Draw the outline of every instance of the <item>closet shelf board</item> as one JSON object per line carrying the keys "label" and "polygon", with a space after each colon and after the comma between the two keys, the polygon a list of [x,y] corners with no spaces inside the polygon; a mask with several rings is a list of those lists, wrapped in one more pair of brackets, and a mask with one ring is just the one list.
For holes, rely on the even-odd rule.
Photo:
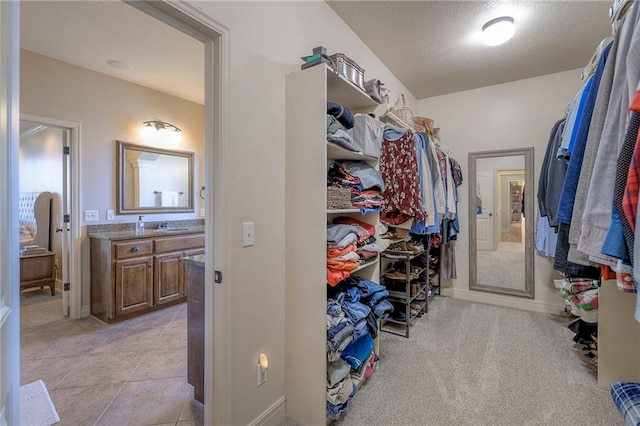
{"label": "closet shelf board", "polygon": [[366,155],[360,152],[351,151],[344,148],[331,142],[327,141],[327,160],[347,160],[376,161],[379,159],[372,156]]}
{"label": "closet shelf board", "polygon": [[[394,319],[390,318],[384,319],[385,325],[384,323],[380,331],[388,332],[399,335],[405,337],[409,337],[405,335],[406,330],[404,330],[407,326],[407,322]],[[422,308],[416,317],[412,315],[408,323],[408,328],[412,328],[413,326],[419,318],[420,313],[424,313],[424,308]],[[395,332],[401,330],[390,329],[386,327],[386,323],[390,323],[403,326],[403,330],[405,333],[401,333]]]}
{"label": "closet shelf board", "polygon": [[354,208],[352,209],[333,209],[327,210],[327,214],[342,214],[359,213],[361,212],[360,209]]}
{"label": "closet shelf board", "polygon": [[[386,280],[387,279],[395,281],[407,281],[407,280],[406,276],[401,278],[396,278],[390,277],[385,274],[384,276]],[[411,275],[420,275],[427,269],[425,268],[418,268],[418,271],[416,272],[412,272]],[[414,279],[410,279],[410,281],[414,281],[418,278],[412,278]],[[399,273],[403,273],[404,275],[404,271]]]}
{"label": "closet shelf board", "polygon": [[412,260],[423,253],[424,253],[424,249],[423,251],[416,253],[411,252],[407,251],[387,251],[382,253],[382,256],[386,258],[393,259],[397,259],[408,260],[406,259]]}
{"label": "closet shelf board", "polygon": [[364,91],[359,87],[337,74],[330,68],[326,65],[324,65],[327,69],[327,98],[329,101],[338,103],[342,105],[347,106],[351,109],[371,109],[380,104],[374,100]]}
{"label": "closet shelf board", "polygon": [[356,213],[361,215],[378,214],[378,212],[367,212],[363,214],[361,210],[362,209],[355,208],[351,209],[339,209],[327,210],[327,215],[334,214],[347,214]]}
{"label": "closet shelf board", "polygon": [[353,273],[374,265],[378,264],[379,260],[379,258],[375,258],[375,260],[369,262],[364,264],[353,270],[351,271],[352,275]]}
{"label": "closet shelf board", "polygon": [[[396,291],[386,289],[389,293],[389,297],[393,299],[404,303],[407,302],[406,292]],[[429,284],[425,283],[420,286],[419,292],[428,291],[428,285]],[[417,300],[417,295],[410,298],[408,302],[413,303],[414,301],[419,302],[424,302],[424,300]]]}

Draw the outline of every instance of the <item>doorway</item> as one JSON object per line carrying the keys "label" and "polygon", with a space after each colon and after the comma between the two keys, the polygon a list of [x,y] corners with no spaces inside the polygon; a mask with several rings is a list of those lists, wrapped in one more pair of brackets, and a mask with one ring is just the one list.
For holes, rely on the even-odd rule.
{"label": "doorway", "polygon": [[518,244],[503,244],[505,251],[509,248],[516,249],[519,251],[524,251],[524,185],[524,170],[519,169],[517,170],[500,170],[497,172],[498,178],[499,206],[498,210],[500,229],[500,243],[516,243]]}
{"label": "doorway", "polygon": [[[44,220],[49,232],[46,239],[40,239],[39,243],[47,250],[54,253],[55,294],[50,298],[40,289],[21,292],[21,329],[47,324],[65,317],[81,318],[81,289],[79,283],[80,274],[78,256],[73,249],[78,233],[73,231],[78,228],[78,214],[73,214],[74,206],[78,205],[78,191],[72,177],[78,175],[79,125],[48,118],[27,115],[23,115],[20,120],[19,175],[19,190],[21,195],[27,193],[49,193],[49,213],[47,217],[39,217],[40,222]],[[21,240],[21,248],[25,245]],[[25,213],[21,211],[19,216]]]}
{"label": "doorway", "polygon": [[[62,297],[63,289],[61,275],[68,273],[68,268],[62,264],[62,258],[67,259],[66,245],[62,237],[62,205],[66,203],[63,197],[63,180],[67,180],[63,173],[63,145],[68,133],[63,128],[48,127],[42,123],[20,120],[20,173],[19,186],[21,205],[19,213],[20,221],[21,272],[20,328],[23,330],[57,321],[68,315],[68,297]],[[42,273],[51,276],[51,271],[56,279],[49,298],[49,288],[45,287],[23,289],[23,275],[36,266],[44,266]],[[30,209],[30,203],[23,206],[22,199],[29,196],[36,197],[44,202],[46,209],[34,208]],[[50,261],[41,262],[32,257],[41,250],[47,250],[44,254],[53,253],[53,270]],[[34,234],[46,234],[46,238],[39,238],[38,245],[32,244]],[[30,219],[33,214],[36,224],[34,228],[22,223]],[[38,263],[31,265],[26,263],[30,258]]]}
{"label": "doorway", "polygon": [[[224,257],[224,198],[225,164],[227,159],[223,157],[222,142],[226,140],[226,119],[224,111],[227,99],[226,91],[228,75],[228,30],[211,19],[187,5],[150,2],[132,2],[135,7],[187,33],[203,42],[206,61],[206,165],[206,186],[212,196],[206,200],[207,221],[206,226],[206,283],[213,283],[214,268],[221,272],[228,266],[228,259]],[[228,308],[230,280],[226,278],[224,286],[205,285],[205,356],[205,386],[207,390],[205,402],[205,424],[228,424],[231,417],[228,390],[231,382],[229,365],[230,357],[228,353],[230,334],[227,329],[230,323]],[[0,41],[2,45],[0,93],[2,100],[11,108],[2,111],[0,119],[4,155],[7,177],[17,177],[18,125],[17,121],[18,43],[16,39],[18,14],[18,5],[2,5],[0,16],[3,25]],[[2,325],[3,355],[3,362],[0,380],[2,384],[2,416],[12,423],[18,416],[18,381],[16,373],[8,374],[7,361],[17,365],[17,349],[10,351],[5,358],[5,349],[12,345],[15,349],[18,337],[17,316],[8,314],[18,306],[17,292],[11,290],[5,299],[6,288],[3,287],[2,307],[9,321]],[[4,282],[13,284],[18,282],[17,255],[5,256],[1,270]],[[15,209],[0,215],[1,229],[9,229],[17,217]],[[5,193],[4,205],[11,206],[11,198],[19,193],[17,185],[7,183]],[[8,233],[3,240],[9,242],[0,249],[8,254],[13,243],[17,238],[17,230]],[[210,324],[216,324],[216,333]],[[220,236],[214,240],[213,234]]]}

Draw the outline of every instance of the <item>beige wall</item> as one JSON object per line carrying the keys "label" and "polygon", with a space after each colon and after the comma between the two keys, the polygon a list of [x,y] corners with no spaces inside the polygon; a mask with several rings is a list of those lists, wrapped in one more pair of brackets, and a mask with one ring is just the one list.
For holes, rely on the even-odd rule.
{"label": "beige wall", "polygon": [[[231,240],[226,243],[232,266],[227,275],[231,277],[233,318],[232,331],[232,372],[233,382],[231,392],[233,423],[240,425],[249,423],[284,395],[284,334],[285,312],[284,235],[287,227],[284,222],[285,138],[285,76],[300,69],[300,57],[311,53],[314,47],[324,45],[330,53],[339,52],[346,54],[365,69],[365,79],[377,77],[391,88],[393,101],[400,91],[405,91],[408,103],[415,105],[415,99],[324,2],[189,2],[231,30],[230,140],[227,145],[229,159],[233,167],[228,186],[229,202],[227,208],[228,226],[231,230]],[[261,351],[269,355],[269,377],[266,385],[256,388],[255,366]],[[241,247],[241,231],[243,221],[255,221],[255,247],[246,248]],[[321,140],[300,140],[301,144],[325,143]]]}
{"label": "beige wall", "polygon": [[[284,128],[284,76],[300,69],[300,57],[311,53],[313,47],[323,45],[331,52],[345,53],[365,69],[365,78],[380,78],[391,91],[393,103],[400,92],[405,93],[409,105],[415,107],[417,101],[324,2],[189,2],[231,30],[230,135],[226,145],[231,174],[228,178],[227,228],[232,230],[230,240],[225,242],[232,265],[231,270],[225,272],[232,285],[232,337],[231,393],[233,424],[249,424],[284,396],[284,257]],[[178,99],[23,51],[22,112],[76,122],[83,124],[82,209],[99,209],[101,221],[106,208],[114,208],[114,139],[137,142],[137,124],[146,119],[163,119],[182,127],[185,140],[203,140],[202,108]],[[269,375],[266,385],[256,388],[256,362],[261,351],[269,355]],[[241,248],[241,228],[244,221],[255,221],[255,247]],[[88,258],[85,249],[83,276],[88,279]],[[204,174],[199,167],[200,180],[196,179],[196,186],[200,185]],[[308,139],[299,143],[324,143]],[[199,124],[192,123],[196,116]]]}
{"label": "beige wall", "polygon": [[[80,143],[81,159],[81,174],[73,182],[81,186],[80,210],[99,210],[99,221],[89,224],[102,223],[135,222],[137,215],[117,215],[114,222],[106,222],[106,209],[116,209],[115,141],[120,140],[143,145],[140,135],[142,121],[156,119],[172,123],[182,129],[182,142],[179,149],[196,152],[195,167],[195,188],[204,185],[204,106],[137,85],[23,50],[21,54],[21,113],[78,123],[82,126]],[[85,310],[89,305],[89,282],[90,278],[88,241],[85,237],[82,244],[82,305]],[[197,217],[201,200],[196,197],[196,212],[192,214],[167,214],[145,215],[146,221],[161,220],[193,219]],[[81,216],[82,234],[86,236],[86,224]]]}
{"label": "beige wall", "polygon": [[[437,127],[441,127],[442,142],[450,148],[450,154],[461,164],[464,174],[468,169],[468,152],[513,148],[534,147],[534,176],[537,183],[552,125],[562,117],[567,106],[581,86],[580,70],[573,70],[524,80],[420,100],[418,104],[418,114],[434,118]],[[468,299],[545,312],[561,312],[563,305],[562,300],[552,281],[560,276],[553,269],[552,260],[535,255],[535,297],[533,301],[515,297],[493,295],[485,292],[469,291],[468,284],[469,277],[468,210],[468,186],[464,184],[460,188],[460,220],[462,232],[456,246],[456,254],[458,278],[452,282],[454,296]]]}

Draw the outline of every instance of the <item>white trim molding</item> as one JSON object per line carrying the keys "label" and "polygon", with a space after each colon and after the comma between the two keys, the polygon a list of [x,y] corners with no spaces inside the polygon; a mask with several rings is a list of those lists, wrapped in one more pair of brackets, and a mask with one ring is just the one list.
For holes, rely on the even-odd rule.
{"label": "white trim molding", "polygon": [[81,307],[81,316],[82,318],[87,317],[91,315],[91,307],[90,305],[86,305]]}
{"label": "white trim molding", "polygon": [[276,426],[284,420],[286,416],[285,412],[285,408],[286,404],[285,396],[282,396],[273,404],[259,416],[250,423],[249,426]]}
{"label": "white trim molding", "polygon": [[529,299],[486,293],[485,292],[465,290],[453,288],[443,289],[443,296],[450,296],[454,298],[474,302],[494,305],[531,311],[558,315],[564,313],[564,306],[560,305],[545,303]]}

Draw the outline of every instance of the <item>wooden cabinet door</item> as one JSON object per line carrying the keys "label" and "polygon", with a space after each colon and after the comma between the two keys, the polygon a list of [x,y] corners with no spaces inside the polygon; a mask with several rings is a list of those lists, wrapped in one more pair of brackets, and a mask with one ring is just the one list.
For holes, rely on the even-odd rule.
{"label": "wooden cabinet door", "polygon": [[[189,293],[189,287],[187,279],[187,268],[183,263],[183,283],[184,295],[188,297]],[[204,255],[205,253],[205,249],[203,248],[198,248],[200,249],[185,250],[184,252],[184,256],[186,257],[200,255]]]}
{"label": "wooden cabinet door", "polygon": [[155,304],[160,304],[172,301],[184,297],[183,267],[181,261],[183,255],[183,251],[158,255],[154,256],[154,272],[155,276],[154,301]]}
{"label": "wooden cabinet door", "polygon": [[146,310],[153,305],[153,264],[151,255],[142,257],[125,260],[115,262],[115,269],[116,316],[119,315],[133,312]]}

